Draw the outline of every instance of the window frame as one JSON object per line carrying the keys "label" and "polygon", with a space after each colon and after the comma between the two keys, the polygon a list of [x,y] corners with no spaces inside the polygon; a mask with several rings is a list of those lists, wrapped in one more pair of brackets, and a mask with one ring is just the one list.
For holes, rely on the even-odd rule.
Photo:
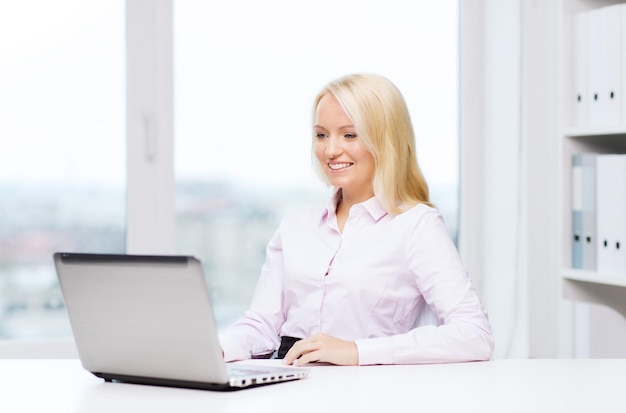
{"label": "window frame", "polygon": [[173,0],[127,0],[127,17],[127,209],[126,252],[130,254],[174,254],[176,250],[175,215],[175,203],[173,107]]}

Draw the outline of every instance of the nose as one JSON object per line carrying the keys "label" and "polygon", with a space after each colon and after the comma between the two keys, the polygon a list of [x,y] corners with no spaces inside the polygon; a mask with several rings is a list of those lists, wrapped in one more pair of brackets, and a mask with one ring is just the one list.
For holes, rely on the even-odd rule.
{"label": "nose", "polygon": [[330,159],[334,158],[341,154],[342,148],[340,139],[334,135],[330,135],[326,140],[325,155]]}

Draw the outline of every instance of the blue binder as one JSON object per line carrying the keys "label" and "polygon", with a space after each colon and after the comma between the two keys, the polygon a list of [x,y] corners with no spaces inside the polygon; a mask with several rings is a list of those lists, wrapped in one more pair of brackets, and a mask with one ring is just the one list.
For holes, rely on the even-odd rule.
{"label": "blue binder", "polygon": [[597,241],[596,220],[596,154],[591,153],[581,154],[572,155],[572,268],[592,271],[596,270]]}
{"label": "blue binder", "polygon": [[583,181],[582,158],[582,154],[574,154],[572,157],[572,169],[571,180],[572,184],[571,193],[572,225],[572,268],[579,269],[583,269],[583,251],[582,244],[583,234],[582,221],[583,217],[582,212],[582,187]]}

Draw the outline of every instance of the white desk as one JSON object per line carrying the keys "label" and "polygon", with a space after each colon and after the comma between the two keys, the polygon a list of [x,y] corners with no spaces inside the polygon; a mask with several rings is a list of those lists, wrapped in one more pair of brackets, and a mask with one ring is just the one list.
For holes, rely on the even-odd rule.
{"label": "white desk", "polygon": [[[226,393],[117,383],[106,383],[82,369],[78,360],[0,360],[0,412],[64,412],[116,412],[182,413],[187,412],[308,412],[323,413],[380,412],[384,413],[413,412],[626,412],[626,360],[556,360],[499,360],[487,362],[440,365],[350,367],[314,366],[308,379]],[[256,363],[276,363],[276,360],[263,360]]]}

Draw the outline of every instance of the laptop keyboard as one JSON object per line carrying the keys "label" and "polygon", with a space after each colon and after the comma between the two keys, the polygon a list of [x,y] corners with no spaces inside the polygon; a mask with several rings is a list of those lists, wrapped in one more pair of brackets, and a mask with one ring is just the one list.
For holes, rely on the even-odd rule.
{"label": "laptop keyboard", "polygon": [[246,377],[252,375],[262,375],[270,373],[266,370],[250,368],[246,367],[247,368],[243,368],[232,366],[228,366],[227,371],[229,376],[233,378],[242,377]]}

